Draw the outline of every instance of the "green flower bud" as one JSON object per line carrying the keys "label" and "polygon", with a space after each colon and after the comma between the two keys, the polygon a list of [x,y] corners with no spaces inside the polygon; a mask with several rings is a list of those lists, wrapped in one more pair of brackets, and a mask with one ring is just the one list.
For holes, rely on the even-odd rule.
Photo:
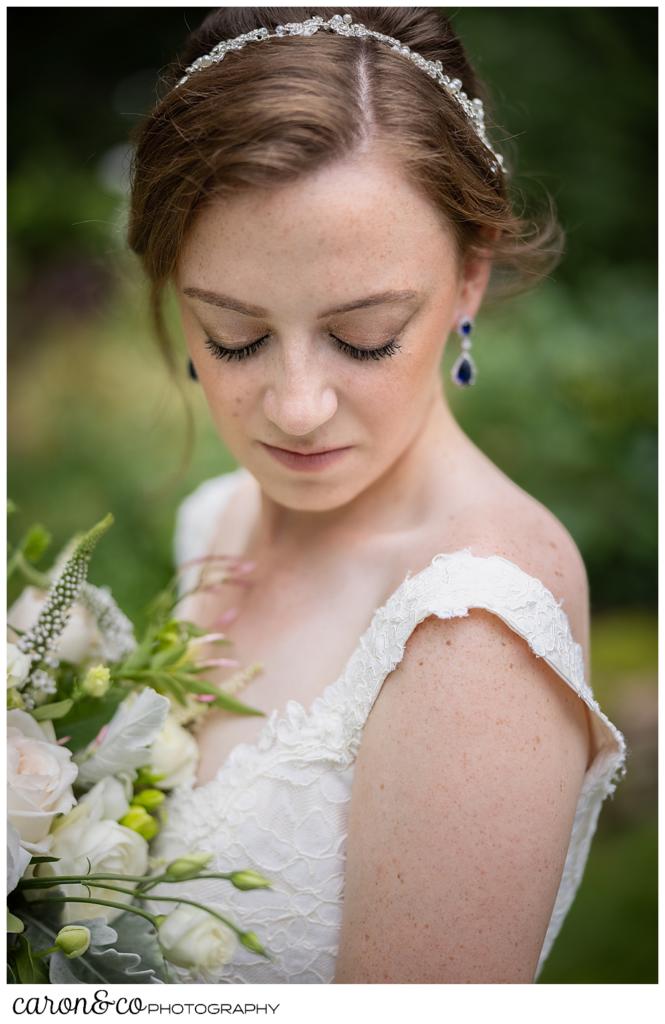
{"label": "green flower bud", "polygon": [[199,874],[200,870],[206,866],[212,858],[213,854],[208,852],[199,852],[186,855],[177,859],[169,864],[166,869],[166,873],[169,877],[181,880],[195,877]]}
{"label": "green flower bud", "polygon": [[82,691],[88,696],[96,698],[100,698],[104,696],[110,687],[110,671],[108,667],[104,665],[96,665],[89,668],[82,682],[81,687]]}
{"label": "green flower bud", "polygon": [[259,954],[265,954],[265,950],[254,931],[240,933],[239,940],[244,946],[250,950]]}
{"label": "green flower bud", "polygon": [[159,825],[155,820],[143,807],[131,805],[129,811],[119,820],[119,824],[131,829],[139,834],[148,841],[154,837],[159,830]]}
{"label": "green flower bud", "polygon": [[171,619],[164,624],[157,634],[156,638],[160,648],[177,645],[181,642],[180,628],[177,620]]}
{"label": "green flower bud", "polygon": [[90,928],[80,925],[65,925],[58,933],[55,939],[55,946],[69,958],[75,958],[84,954],[90,946],[91,936]]}
{"label": "green flower bud", "polygon": [[164,792],[153,788],[147,788],[134,795],[131,802],[131,806],[140,806],[149,811],[156,809],[165,800],[166,796]]}
{"label": "green flower bud", "polygon": [[261,875],[257,872],[250,869],[231,872],[230,880],[235,887],[241,890],[248,890],[261,887],[270,887],[273,883]]}
{"label": "green flower bud", "polygon": [[148,766],[143,766],[138,769],[136,778],[134,784],[136,789],[142,786],[151,787],[166,777],[165,773],[158,773],[154,771]]}

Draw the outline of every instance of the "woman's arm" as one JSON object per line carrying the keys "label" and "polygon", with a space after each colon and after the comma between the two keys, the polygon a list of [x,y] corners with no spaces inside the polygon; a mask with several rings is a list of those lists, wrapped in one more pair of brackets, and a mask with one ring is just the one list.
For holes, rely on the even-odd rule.
{"label": "woman's arm", "polygon": [[443,620],[430,616],[413,631],[398,669],[386,679],[366,723],[357,761],[350,807],[343,917],[335,983],[532,983],[562,873],[577,802],[588,759],[589,739],[585,706],[580,697],[497,616],[478,608],[465,617]]}

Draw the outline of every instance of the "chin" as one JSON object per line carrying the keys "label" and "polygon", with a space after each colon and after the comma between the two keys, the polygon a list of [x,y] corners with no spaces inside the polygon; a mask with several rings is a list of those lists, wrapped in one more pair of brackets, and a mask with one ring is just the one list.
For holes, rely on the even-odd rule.
{"label": "chin", "polygon": [[317,513],[331,512],[350,503],[364,488],[359,488],[355,475],[334,482],[318,479],[315,474],[310,475],[303,474],[286,481],[284,479],[267,481],[257,478],[264,493],[277,504],[296,512],[306,512]]}

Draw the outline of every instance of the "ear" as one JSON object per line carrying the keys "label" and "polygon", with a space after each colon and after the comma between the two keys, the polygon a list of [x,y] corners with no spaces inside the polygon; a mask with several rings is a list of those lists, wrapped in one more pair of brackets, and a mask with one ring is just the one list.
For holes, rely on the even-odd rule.
{"label": "ear", "polygon": [[[456,304],[456,321],[451,327],[455,328],[462,317],[468,317],[474,319],[480,306],[489,282],[492,266],[492,254],[490,248],[477,248],[468,255],[464,262],[460,275]],[[489,239],[496,239],[500,233],[500,229],[484,229],[483,236]]]}

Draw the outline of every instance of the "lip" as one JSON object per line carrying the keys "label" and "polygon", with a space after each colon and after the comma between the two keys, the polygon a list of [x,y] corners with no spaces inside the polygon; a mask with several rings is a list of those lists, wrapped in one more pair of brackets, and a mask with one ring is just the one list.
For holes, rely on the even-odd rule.
{"label": "lip", "polygon": [[303,454],[273,446],[260,442],[262,446],[269,454],[283,465],[297,470],[314,471],[325,468],[335,462],[350,450],[350,446],[324,450],[315,453]]}

